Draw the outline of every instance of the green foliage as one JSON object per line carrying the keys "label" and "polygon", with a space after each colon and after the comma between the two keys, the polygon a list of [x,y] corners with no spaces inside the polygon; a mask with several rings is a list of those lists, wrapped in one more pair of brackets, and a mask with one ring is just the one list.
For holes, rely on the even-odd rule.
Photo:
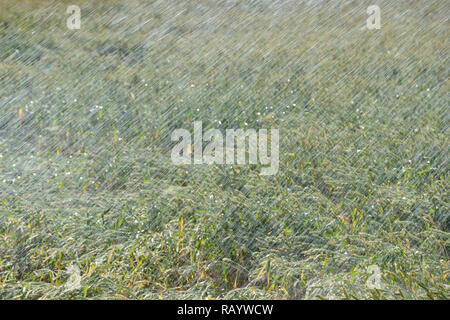
{"label": "green foliage", "polygon": [[[449,299],[448,94],[448,33],[445,1],[379,1],[383,20],[381,30],[363,30],[368,2],[349,2],[344,6],[328,0],[314,6],[300,1],[288,1],[270,7],[270,1],[230,6],[219,1],[174,2],[81,1],[82,29],[66,30],[63,2],[1,0],[0,19],[0,299],[166,299],[170,298],[311,299]],[[170,157],[170,133],[177,128],[191,129],[194,120],[201,120],[206,128],[280,128],[280,171],[273,177],[259,176],[259,166],[173,166]],[[366,284],[369,265],[378,265],[382,273],[382,289],[370,289]]]}

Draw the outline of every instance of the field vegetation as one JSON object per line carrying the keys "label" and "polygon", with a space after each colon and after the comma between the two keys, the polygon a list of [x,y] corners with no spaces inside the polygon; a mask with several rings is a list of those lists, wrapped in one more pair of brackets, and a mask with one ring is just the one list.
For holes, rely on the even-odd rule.
{"label": "field vegetation", "polygon": [[[382,19],[380,31],[365,29],[369,1],[100,1],[0,1],[0,297],[6,299],[449,299],[449,125],[448,1],[378,1]],[[280,129],[279,173],[262,177],[259,165],[172,165],[170,133],[177,128],[191,129],[198,119],[205,128]],[[80,5],[82,18],[81,30],[68,30],[66,7],[70,4]],[[372,264],[381,270],[381,289],[367,285]]]}

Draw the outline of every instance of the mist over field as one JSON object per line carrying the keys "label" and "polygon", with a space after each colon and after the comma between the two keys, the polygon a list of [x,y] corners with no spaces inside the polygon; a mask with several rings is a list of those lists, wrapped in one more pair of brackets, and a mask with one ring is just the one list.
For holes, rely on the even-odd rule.
{"label": "mist over field", "polygon": [[[269,0],[253,1],[94,1],[0,0],[0,299],[441,299],[449,299],[449,223],[449,0],[386,1]],[[279,130],[277,172],[261,175],[264,163],[220,163],[176,164],[173,160],[173,131],[185,128],[194,138],[194,122],[201,122],[203,133],[216,128],[225,136],[226,130]],[[367,29],[370,5],[380,7],[381,28]],[[80,8],[80,28],[73,27],[71,4]]]}

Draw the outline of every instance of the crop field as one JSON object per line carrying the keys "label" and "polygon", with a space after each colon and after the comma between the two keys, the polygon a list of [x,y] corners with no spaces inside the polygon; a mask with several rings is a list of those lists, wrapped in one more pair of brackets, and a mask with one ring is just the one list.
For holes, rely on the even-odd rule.
{"label": "crop field", "polygon": [[[449,0],[352,1],[265,0],[255,1],[210,0],[190,1],[92,1],[0,0],[0,299],[450,299],[449,102]],[[174,164],[171,157],[173,131],[182,127],[192,133],[195,121],[201,121],[204,129],[279,129],[279,169],[274,175],[261,175],[261,164]],[[381,29],[367,29],[367,8],[375,3],[381,10]],[[80,29],[68,29],[68,5],[81,7]]]}

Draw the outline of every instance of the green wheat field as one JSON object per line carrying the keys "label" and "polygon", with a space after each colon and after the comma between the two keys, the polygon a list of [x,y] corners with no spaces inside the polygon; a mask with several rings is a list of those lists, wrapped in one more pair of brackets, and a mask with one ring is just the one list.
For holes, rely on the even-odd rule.
{"label": "green wheat field", "polygon": [[[269,0],[253,1],[210,0],[190,1],[30,1],[2,0],[0,4],[0,299],[446,299],[450,298],[449,219],[449,2],[444,0],[384,1]],[[203,128],[279,129],[279,172],[272,176],[260,176],[261,165],[174,165],[171,160],[171,133],[179,127],[192,131],[194,121],[203,121]],[[367,30],[367,7],[376,3],[381,9],[381,29]],[[69,30],[66,24],[68,5],[81,7],[81,29]],[[370,285],[377,276],[379,286]]]}

